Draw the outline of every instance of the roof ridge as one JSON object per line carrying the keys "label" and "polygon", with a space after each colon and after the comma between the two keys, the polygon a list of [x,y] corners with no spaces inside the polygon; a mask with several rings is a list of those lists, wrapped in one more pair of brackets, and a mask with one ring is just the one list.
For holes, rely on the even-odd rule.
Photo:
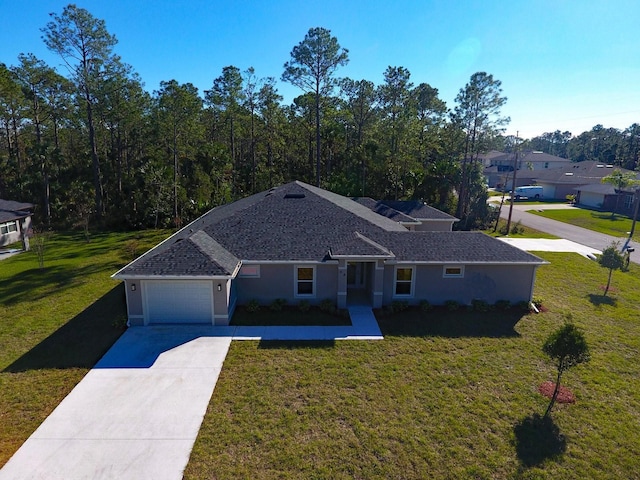
{"label": "roof ridge", "polygon": [[238,258],[226,249],[205,232],[202,230],[198,230],[189,237],[189,241],[195,245],[201,253],[203,253],[211,261],[223,268],[230,274],[233,274],[240,262]]}
{"label": "roof ridge", "polygon": [[391,256],[395,257],[395,256],[392,251],[375,241],[358,232],[358,231],[353,232],[355,233],[356,237],[360,239],[374,247]]}
{"label": "roof ridge", "polygon": [[373,211],[369,208],[345,196],[298,181],[294,182],[317,196],[354,215],[386,231],[407,231],[404,227],[400,225],[396,222]]}

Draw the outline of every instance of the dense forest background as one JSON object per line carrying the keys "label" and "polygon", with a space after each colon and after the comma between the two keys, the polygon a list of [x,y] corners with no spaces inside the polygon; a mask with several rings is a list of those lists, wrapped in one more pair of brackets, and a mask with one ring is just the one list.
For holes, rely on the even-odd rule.
{"label": "dense forest background", "polygon": [[438,90],[425,82],[414,82],[407,68],[389,65],[379,86],[366,79],[339,78],[339,68],[348,62],[348,53],[326,29],[313,27],[285,60],[281,80],[299,87],[301,95],[285,106],[274,78],[263,78],[250,67],[226,66],[208,89],[200,93],[192,84],[166,80],[153,93],[146,90],[141,78],[115,54],[116,38],[106,30],[105,23],[71,4],[42,29],[44,43],[66,64],[64,75],[31,54],[21,54],[13,65],[0,64],[0,198],[36,203],[36,222],[43,228],[66,228],[80,224],[123,229],[182,225],[215,206],[295,179],[318,185],[344,195],[399,199],[417,198],[463,219],[462,228],[478,227],[488,220],[487,194],[478,155],[489,150],[537,150],[578,161],[593,160],[634,170],[639,166],[640,124],[621,130],[599,126],[578,135],[557,131],[527,140],[502,135],[508,120],[499,113],[507,99],[502,95],[501,82],[485,72],[475,73],[463,87],[450,108],[438,97]]}

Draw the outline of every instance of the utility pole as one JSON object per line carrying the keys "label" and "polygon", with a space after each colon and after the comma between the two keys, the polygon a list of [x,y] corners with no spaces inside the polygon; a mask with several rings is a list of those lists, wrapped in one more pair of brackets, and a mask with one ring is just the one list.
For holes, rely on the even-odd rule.
{"label": "utility pole", "polygon": [[516,142],[514,164],[513,176],[512,187],[510,197],[510,205],[508,219],[506,229],[506,235],[508,236],[510,232],[510,227],[512,216],[513,207],[514,199],[514,191],[516,187],[516,180],[518,165],[518,151],[519,147],[518,145],[519,131],[517,131],[515,140]]}
{"label": "utility pole", "polygon": [[629,232],[629,236],[626,241],[622,248],[622,252],[628,252],[628,246],[631,241],[635,231],[635,228],[639,210],[640,202],[640,188],[636,188],[635,193],[635,202],[632,223],[631,231]]}

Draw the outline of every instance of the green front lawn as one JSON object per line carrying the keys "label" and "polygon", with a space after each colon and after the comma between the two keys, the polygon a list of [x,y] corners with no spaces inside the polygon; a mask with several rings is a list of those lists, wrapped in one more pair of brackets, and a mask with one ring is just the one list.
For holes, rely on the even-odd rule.
{"label": "green front lawn", "polygon": [[[634,265],[629,273],[613,273],[614,293],[605,299],[600,288],[606,281],[607,271],[577,254],[537,253],[552,263],[539,269],[536,293],[549,311],[538,315],[495,311],[485,315],[466,311],[431,313],[405,312],[380,319],[385,341],[290,342],[233,342],[185,473],[185,479],[278,478],[413,478],[534,479],[635,478],[640,464],[640,391],[637,378],[640,359],[640,268]],[[554,379],[555,370],[540,351],[545,338],[563,322],[568,313],[583,328],[592,351],[592,361],[567,372],[563,383],[577,395],[576,405],[557,405],[547,430],[537,429],[534,414],[543,414],[548,401],[536,391],[541,382]]]}
{"label": "green front lawn", "polygon": [[81,233],[54,234],[45,246],[44,269],[40,270],[34,250],[0,261],[0,385],[0,466],[4,464],[17,449],[71,390],[122,333],[126,320],[124,293],[120,284],[109,276],[130,261],[133,253],[132,241],[137,242],[136,253],[141,253],[167,236],[167,231],[129,234],[124,233],[94,234],[88,244]]}
{"label": "green front lawn", "polygon": [[[512,220],[510,227],[511,232],[509,234],[510,237],[515,238],[536,238],[557,239],[558,237],[532,228],[521,224]],[[504,236],[503,232],[507,224],[507,220],[501,218],[498,223],[498,227],[494,233],[493,226],[484,232],[490,236],[499,237]],[[514,233],[514,228],[517,230]]]}
{"label": "green front lawn", "polygon": [[[637,378],[640,361],[640,267],[632,264],[630,273],[614,272],[611,295],[601,296],[607,272],[595,263],[575,254],[537,253],[552,263],[539,269],[535,293],[549,311],[538,315],[495,311],[484,315],[472,312],[404,312],[379,318],[385,341],[292,342],[233,342],[185,474],[185,478],[550,478],[635,478],[640,460],[640,391]],[[94,235],[88,244],[81,234],[56,235],[48,244],[44,270],[40,270],[34,253],[22,254],[0,262],[0,448],[1,466],[120,335],[125,317],[122,288],[108,277],[132,257],[125,242],[139,235],[139,253],[165,237],[167,232]],[[537,393],[538,384],[554,378],[554,370],[540,350],[543,342],[569,315],[584,329],[592,351],[592,361],[567,372],[563,383],[577,395],[577,404],[556,406],[549,430],[535,430],[535,413],[543,413],[548,401]]]}
{"label": "green front lawn", "polygon": [[[576,209],[550,210],[532,210],[527,212],[574,225],[601,233],[618,237],[627,237],[632,227],[632,218],[622,215],[615,215],[613,218],[610,212],[603,212],[585,209],[575,208]],[[634,240],[640,241],[640,233],[637,229],[634,233]]]}

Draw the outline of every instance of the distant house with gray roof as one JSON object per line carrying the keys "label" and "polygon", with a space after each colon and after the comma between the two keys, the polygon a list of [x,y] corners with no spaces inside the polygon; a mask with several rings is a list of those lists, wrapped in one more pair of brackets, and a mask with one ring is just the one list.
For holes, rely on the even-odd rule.
{"label": "distant house with gray roof", "polygon": [[0,199],[0,247],[22,241],[24,250],[29,250],[29,244],[28,237],[31,227],[31,218],[34,204],[28,203]]}
{"label": "distant house with gray roof", "polygon": [[502,299],[515,302],[531,300],[537,267],[547,262],[480,232],[451,231],[451,225],[456,219],[441,212],[443,231],[420,231],[416,228],[440,215],[418,203],[378,203],[371,199],[354,200],[296,181],[212,209],[113,275],[125,283],[129,321],[131,325],[178,323],[228,324],[236,307],[254,300],[266,305],[280,298],[292,305],[304,300],[314,305],[328,299],[341,308],[363,299],[374,309],[398,300],[417,305],[422,299],[438,305],[452,299],[467,305],[476,299],[492,303]]}
{"label": "distant house with gray roof", "polygon": [[581,191],[586,192],[586,196],[579,195],[577,203],[588,202],[584,205],[593,206],[596,197],[601,197],[600,208],[608,209],[609,203],[605,203],[605,196],[615,195],[616,191],[602,186],[602,178],[609,175],[615,170],[619,170],[625,173],[634,173],[639,178],[638,173],[610,165],[604,164],[594,161],[584,161],[582,162],[573,162],[559,169],[542,172],[535,178],[536,184],[542,186],[544,198],[563,200],[568,195],[575,195]]}
{"label": "distant house with gray roof", "polygon": [[517,156],[517,162],[515,153],[504,153],[493,151],[481,157],[480,158],[485,166],[484,173],[489,187],[496,188],[505,188],[512,190],[514,167],[517,163],[516,186],[531,185],[535,177],[542,171],[551,170],[564,167],[572,162],[568,159],[538,151],[533,151],[519,152]]}

